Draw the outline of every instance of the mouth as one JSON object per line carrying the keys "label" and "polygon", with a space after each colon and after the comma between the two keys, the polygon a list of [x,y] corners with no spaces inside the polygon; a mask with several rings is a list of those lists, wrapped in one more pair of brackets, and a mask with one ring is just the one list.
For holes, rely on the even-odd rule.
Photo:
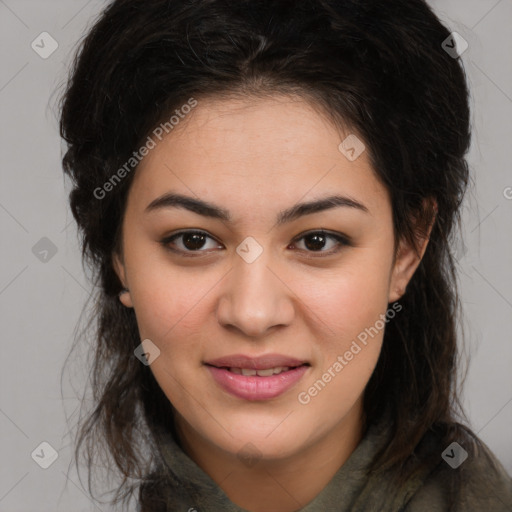
{"label": "mouth", "polygon": [[251,376],[268,377],[274,375],[278,375],[284,372],[287,372],[291,369],[297,368],[298,367],[279,366],[279,367],[257,370],[250,368],[224,367],[219,367],[229,371],[235,374],[247,376]]}
{"label": "mouth", "polygon": [[215,381],[220,388],[232,395],[242,399],[251,401],[266,400],[277,397],[290,389],[301,379],[311,366],[309,362],[303,361],[297,359],[279,355],[269,355],[253,358],[241,355],[236,355],[210,361],[204,363]]}
{"label": "mouth", "polygon": [[219,368],[225,368],[230,369],[232,368],[244,370],[266,370],[284,368],[294,368],[305,364],[309,365],[308,361],[285,355],[272,353],[254,357],[242,354],[237,354],[229,355],[206,361],[205,364]]}

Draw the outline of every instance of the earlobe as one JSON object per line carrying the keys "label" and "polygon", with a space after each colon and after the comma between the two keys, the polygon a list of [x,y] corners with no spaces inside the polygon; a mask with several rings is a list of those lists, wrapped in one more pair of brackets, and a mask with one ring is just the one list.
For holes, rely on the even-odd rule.
{"label": "earlobe", "polygon": [[405,293],[408,284],[419,264],[421,260],[417,255],[413,248],[408,244],[401,243],[400,248],[395,263],[390,284],[390,291],[388,299],[389,303],[399,300]]}
{"label": "earlobe", "polygon": [[118,295],[120,301],[124,306],[129,307],[133,307],[133,302],[132,302],[130,293],[129,289],[124,288]]}
{"label": "earlobe", "polygon": [[133,307],[133,303],[131,298],[130,291],[127,286],[126,274],[124,264],[118,254],[114,253],[112,257],[112,261],[114,270],[122,284],[124,288],[119,292],[118,296],[121,303],[126,307]]}

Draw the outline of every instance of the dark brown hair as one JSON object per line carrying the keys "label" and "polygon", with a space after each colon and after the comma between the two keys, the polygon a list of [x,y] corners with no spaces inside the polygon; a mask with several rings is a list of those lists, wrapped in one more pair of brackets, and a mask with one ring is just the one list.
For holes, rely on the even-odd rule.
{"label": "dark brown hair", "polygon": [[[468,167],[465,158],[470,142],[468,91],[462,62],[446,53],[440,45],[451,34],[423,0],[260,0],[115,0],[106,7],[79,46],[62,103],[60,131],[67,144],[62,166],[73,183],[69,204],[80,230],[84,262],[91,266],[97,291],[89,325],[96,323],[94,360],[91,383],[94,395],[94,408],[80,426],[76,450],[77,460],[84,443],[91,476],[93,461],[103,446],[112,457],[123,479],[114,499],[125,499],[158,464],[154,450],[157,433],[170,430],[173,408],[148,369],[132,353],[140,341],[134,310],[123,307],[117,298],[122,286],[112,267],[112,253],[119,249],[120,231],[127,194],[136,168],[100,200],[95,193],[130,157],[155,126],[193,96],[199,103],[207,98],[293,94],[308,99],[335,123],[348,127],[364,141],[375,173],[390,192],[396,241],[403,238],[414,244],[416,234],[436,217],[426,251],[400,302],[403,309],[386,327],[380,359],[365,391],[364,407],[368,425],[389,413],[394,425],[391,443],[374,459],[374,467],[404,467],[427,430],[434,431],[446,445],[463,431],[455,416],[459,408],[456,385],[457,355],[456,328],[460,305],[457,293],[456,264],[451,248],[452,235],[460,220],[459,210],[468,182]],[[437,201],[437,215],[427,200]]]}

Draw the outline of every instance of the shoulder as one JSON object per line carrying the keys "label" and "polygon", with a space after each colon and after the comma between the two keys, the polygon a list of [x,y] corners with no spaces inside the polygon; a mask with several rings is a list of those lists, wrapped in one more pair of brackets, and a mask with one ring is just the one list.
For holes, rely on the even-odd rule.
{"label": "shoulder", "polygon": [[405,512],[438,512],[450,510],[457,512],[471,512],[475,511],[496,512],[512,512],[512,480],[500,462],[483,441],[466,428],[462,428],[458,440],[443,447],[434,436],[430,434],[431,439],[428,444],[439,452],[439,462],[417,490],[412,497],[405,508]]}
{"label": "shoulder", "polygon": [[167,512],[167,502],[165,490],[165,483],[161,477],[157,473],[153,473],[145,478],[141,483],[139,489],[138,505],[137,512]]}

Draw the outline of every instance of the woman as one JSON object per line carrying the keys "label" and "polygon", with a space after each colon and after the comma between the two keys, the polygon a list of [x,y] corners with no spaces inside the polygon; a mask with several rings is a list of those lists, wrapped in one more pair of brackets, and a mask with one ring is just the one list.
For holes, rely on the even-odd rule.
{"label": "woman", "polygon": [[98,327],[94,369],[95,408],[80,427],[76,455],[85,444],[90,470],[102,442],[123,479],[112,502],[126,502],[138,487],[139,511],[342,511],[505,510],[512,506],[511,479],[485,445],[461,422],[455,379],[458,366],[456,328],[459,305],[450,236],[455,228],[468,179],[466,156],[470,141],[467,81],[447,31],[423,0],[359,0],[253,1],[115,0],[105,9],[80,46],[62,103],[61,134],[69,145],[62,164],[74,183],[69,202],[82,234],[83,254],[96,274]]}

